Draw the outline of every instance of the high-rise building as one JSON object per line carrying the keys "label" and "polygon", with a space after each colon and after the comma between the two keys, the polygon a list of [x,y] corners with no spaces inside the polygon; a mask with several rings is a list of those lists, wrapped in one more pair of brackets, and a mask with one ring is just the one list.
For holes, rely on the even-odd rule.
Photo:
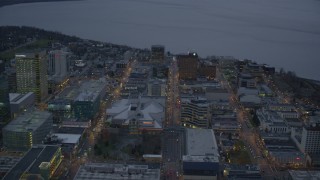
{"label": "high-rise building", "polygon": [[292,137],[293,139],[296,143],[301,152],[308,154],[320,154],[320,124],[315,123],[310,126],[307,126],[303,127],[301,136],[300,137],[296,135],[295,136],[295,132],[292,133]]}
{"label": "high-rise building", "polygon": [[178,55],[177,58],[178,65],[179,71],[179,78],[182,80],[196,80],[197,76],[198,64],[198,55],[195,53],[190,53],[187,55]]}
{"label": "high-rise building", "polygon": [[2,61],[0,61],[0,124],[2,124],[10,120],[10,106],[9,93],[9,89],[8,78],[6,74],[5,73],[4,62]]}
{"label": "high-rise building", "polygon": [[151,62],[154,63],[163,63],[165,58],[165,47],[161,45],[153,45],[151,48]]}
{"label": "high-rise building", "polygon": [[14,68],[9,68],[11,69],[6,69],[6,73],[8,77],[9,91],[11,93],[15,93],[17,92],[17,88],[16,73],[16,69]]}
{"label": "high-rise building", "polygon": [[55,51],[50,51],[48,55],[48,74],[60,77],[64,77],[67,75],[69,66],[68,59],[68,52],[66,52],[62,50],[53,50]]}
{"label": "high-rise building", "polygon": [[23,93],[34,92],[36,96],[36,101],[40,102],[46,98],[48,94],[47,68],[46,55],[45,51],[41,51],[43,52],[32,53],[18,54],[16,56],[16,62],[17,92],[19,93]]}

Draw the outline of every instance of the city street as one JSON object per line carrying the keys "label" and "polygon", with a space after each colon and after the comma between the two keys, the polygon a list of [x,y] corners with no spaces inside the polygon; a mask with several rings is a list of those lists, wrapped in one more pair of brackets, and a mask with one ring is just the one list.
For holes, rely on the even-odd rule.
{"label": "city street", "polygon": [[162,157],[163,155],[162,166],[163,171],[162,178],[172,180],[181,178],[182,174],[182,160],[184,140],[184,132],[180,127],[180,123],[179,116],[180,118],[179,99],[179,83],[178,76],[177,63],[175,59],[174,59],[169,69],[167,92],[166,110],[165,129],[163,134]]}
{"label": "city street", "polygon": [[237,109],[237,118],[241,126],[240,133],[239,135],[241,140],[244,142],[250,153],[250,157],[252,162],[259,165],[261,174],[264,179],[272,179],[276,176],[277,172],[277,169],[274,164],[263,155],[264,148],[261,144],[258,133],[258,129],[253,127],[251,124],[250,120],[251,116],[238,101],[236,97],[236,95],[232,90],[230,84],[225,79],[223,75],[220,77],[222,77],[221,81],[223,85],[223,87],[227,88],[228,91],[231,95],[230,101],[230,105],[236,109]]}
{"label": "city street", "polygon": [[73,179],[75,176],[80,166],[88,162],[96,161],[96,157],[95,159],[94,156],[93,148],[101,132],[105,125],[106,116],[107,116],[106,112],[106,108],[108,107],[115,101],[120,97],[122,88],[128,80],[129,77],[134,66],[136,61],[135,60],[132,62],[130,62],[124,70],[118,86],[114,88],[112,92],[108,92],[114,96],[110,96],[107,102],[106,100],[101,101],[99,114],[91,121],[91,126],[87,130],[87,136],[82,144],[78,149],[78,151],[70,160],[66,160],[65,165],[69,169],[66,169],[65,176],[62,177],[62,179]]}

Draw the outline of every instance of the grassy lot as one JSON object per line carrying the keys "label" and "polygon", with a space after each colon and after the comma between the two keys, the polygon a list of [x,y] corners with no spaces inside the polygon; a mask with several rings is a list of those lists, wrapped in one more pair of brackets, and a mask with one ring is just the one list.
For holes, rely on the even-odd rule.
{"label": "grassy lot", "polygon": [[14,58],[15,54],[17,53],[26,51],[36,49],[46,48],[54,42],[53,40],[45,39],[39,39],[41,40],[36,40],[36,41],[26,45],[24,45],[20,47],[9,50],[2,52],[0,52],[0,59],[5,60],[9,60],[13,58]]}
{"label": "grassy lot", "polygon": [[96,158],[100,157],[102,159],[124,160],[128,160],[129,158],[133,158],[138,160],[141,159],[143,154],[161,154],[161,139],[159,134],[155,135],[147,134],[133,135],[135,136],[129,135],[122,135],[110,133],[106,132],[102,133],[94,146],[93,150],[93,154]]}
{"label": "grassy lot", "polygon": [[245,149],[244,143],[241,141],[237,141],[235,144],[235,148],[228,153],[228,158],[230,163],[239,164],[249,164],[251,163],[250,156],[249,152]]}
{"label": "grassy lot", "polygon": [[234,151],[230,152],[230,163],[239,164],[251,164],[250,156],[248,151],[244,150],[241,150],[237,152]]}

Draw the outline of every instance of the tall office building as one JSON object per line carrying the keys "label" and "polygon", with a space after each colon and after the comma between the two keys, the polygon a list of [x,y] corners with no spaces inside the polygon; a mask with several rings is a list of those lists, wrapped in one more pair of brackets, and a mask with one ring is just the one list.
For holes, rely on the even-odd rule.
{"label": "tall office building", "polygon": [[190,53],[187,55],[178,55],[177,58],[178,65],[179,71],[179,78],[182,80],[196,80],[197,76],[198,64],[198,55],[195,53]]}
{"label": "tall office building", "polygon": [[9,89],[8,78],[6,74],[5,73],[5,69],[4,62],[0,60],[0,124],[2,124],[10,120],[10,106],[9,93]]}
{"label": "tall office building", "polygon": [[7,69],[6,72],[7,76],[8,76],[9,92],[11,93],[15,93],[17,92],[17,88],[16,73],[16,69],[14,68],[9,68],[11,69]]}
{"label": "tall office building", "polygon": [[165,47],[161,45],[153,45],[151,48],[151,62],[154,63],[163,63],[165,58]]}
{"label": "tall office building", "polygon": [[316,123],[309,126],[307,126],[303,127],[302,132],[301,138],[295,138],[298,136],[293,136],[293,138],[301,152],[308,154],[320,154],[320,123]]}
{"label": "tall office building", "polygon": [[64,77],[67,75],[69,66],[68,59],[68,52],[62,51],[64,50],[53,50],[55,51],[50,51],[48,55],[48,74],[60,77]]}
{"label": "tall office building", "polygon": [[48,95],[48,91],[47,70],[47,66],[46,55],[45,51],[41,51],[43,52],[19,54],[16,55],[16,62],[17,92],[19,93],[23,93],[34,92],[36,96],[36,101],[40,102],[45,99]]}

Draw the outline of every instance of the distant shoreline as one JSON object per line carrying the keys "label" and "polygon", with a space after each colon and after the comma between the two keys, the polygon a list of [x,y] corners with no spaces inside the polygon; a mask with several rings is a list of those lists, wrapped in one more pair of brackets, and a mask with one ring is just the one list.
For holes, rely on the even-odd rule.
{"label": "distant shoreline", "polygon": [[30,3],[43,2],[51,2],[66,1],[81,1],[79,0],[0,0],[0,8],[6,6],[18,4]]}

